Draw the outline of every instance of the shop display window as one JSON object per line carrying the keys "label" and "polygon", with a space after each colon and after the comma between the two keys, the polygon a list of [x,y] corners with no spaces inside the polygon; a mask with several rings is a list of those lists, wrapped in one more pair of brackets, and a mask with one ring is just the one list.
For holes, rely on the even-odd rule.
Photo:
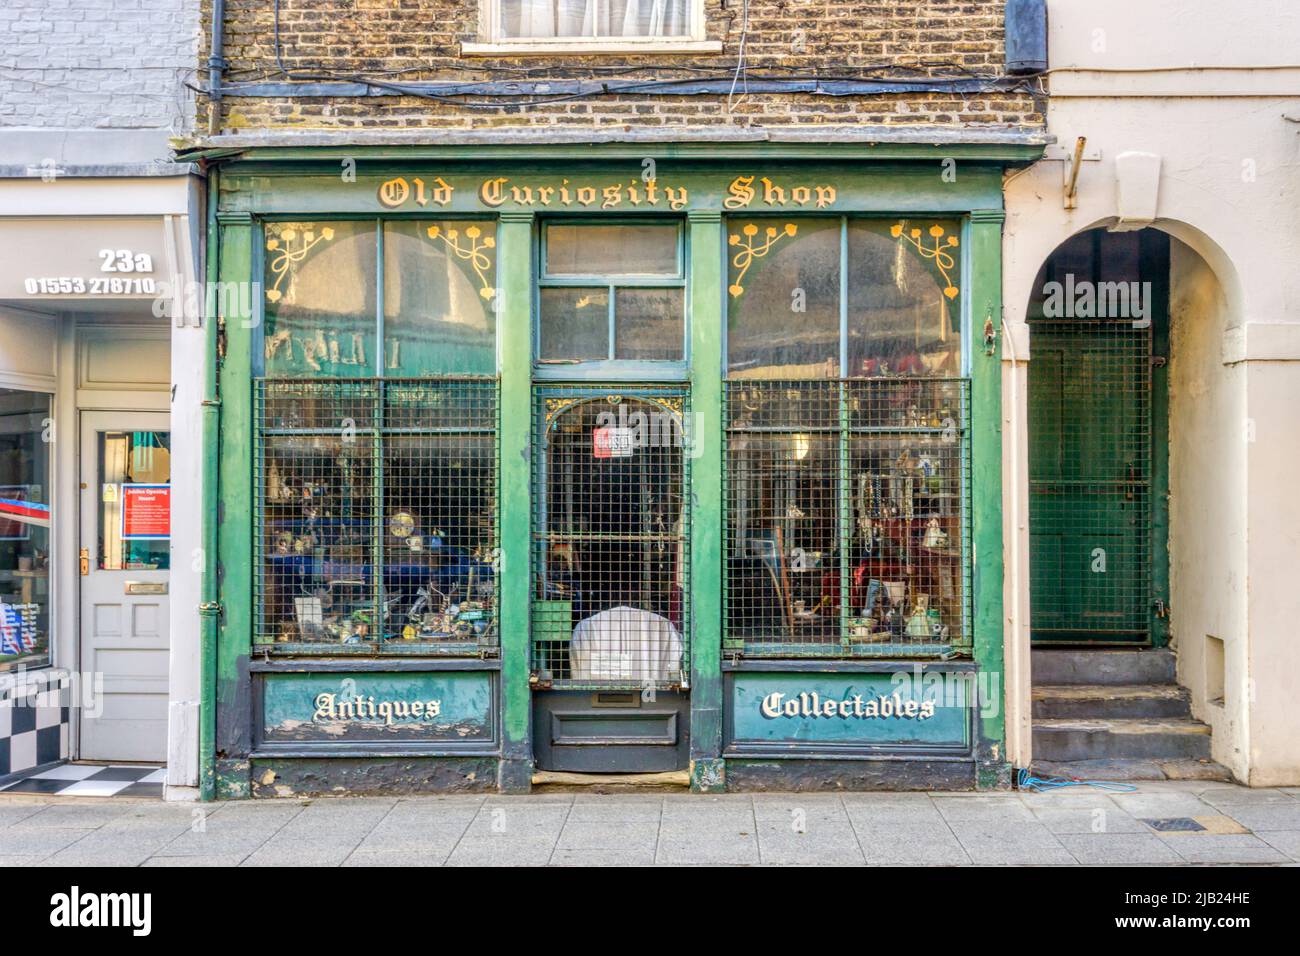
{"label": "shop display window", "polygon": [[[367,261],[370,268],[345,277],[367,287],[349,292],[350,301],[371,304],[368,314],[345,308],[329,331],[308,326],[330,312],[336,285],[322,275],[310,283],[289,276],[281,287],[293,291],[296,326],[288,338],[306,343],[317,369],[296,350],[292,365],[281,362],[271,340],[285,330],[267,320],[266,376],[256,382],[257,589],[255,643],[281,652],[480,654],[498,644],[496,559],[497,411],[494,223],[478,221],[394,221],[381,223],[298,223],[294,230],[346,239],[353,248],[333,263],[342,271]],[[383,344],[360,352],[334,351],[334,341]],[[283,240],[284,231],[267,224],[267,241]],[[310,253],[291,267],[312,271]]]}
{"label": "shop display window", "polygon": [[970,644],[968,381],[962,376],[959,227],[951,222],[755,218],[729,222],[729,286],[726,497],[726,645],[729,651],[754,656],[896,656],[966,653]]}
{"label": "shop display window", "polygon": [[538,329],[537,356],[540,366],[612,362],[683,363],[685,356],[685,282],[681,223],[672,221],[637,223],[552,223],[543,225],[542,262],[538,293]]}
{"label": "shop display window", "polygon": [[50,665],[50,477],[51,399],[48,394],[0,388],[0,672]]}

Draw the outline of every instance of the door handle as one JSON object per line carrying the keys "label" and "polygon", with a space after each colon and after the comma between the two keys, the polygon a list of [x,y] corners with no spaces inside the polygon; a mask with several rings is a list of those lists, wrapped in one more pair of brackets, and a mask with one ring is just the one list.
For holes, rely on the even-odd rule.
{"label": "door handle", "polygon": [[80,549],[79,560],[80,575],[85,576],[89,574],[89,549],[84,547]]}

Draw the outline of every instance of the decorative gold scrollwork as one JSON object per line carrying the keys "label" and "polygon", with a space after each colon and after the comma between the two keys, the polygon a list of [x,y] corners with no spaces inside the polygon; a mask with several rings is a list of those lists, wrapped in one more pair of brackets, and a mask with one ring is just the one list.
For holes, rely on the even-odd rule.
{"label": "decorative gold scrollwork", "polygon": [[479,294],[485,301],[494,298],[496,291],[488,279],[487,273],[492,268],[492,261],[486,250],[495,249],[495,240],[493,236],[482,237],[482,231],[476,224],[465,228],[464,236],[468,241],[468,245],[462,245],[459,231],[455,229],[443,230],[439,225],[433,225],[427,228],[427,233],[430,238],[444,243],[451,252],[461,259],[469,263],[478,277],[480,284]]}
{"label": "decorative gold scrollwork", "polygon": [[732,260],[732,264],[738,271],[734,281],[729,287],[728,291],[733,298],[737,298],[745,291],[742,282],[754,260],[765,256],[781,239],[794,236],[798,226],[794,223],[786,223],[780,231],[774,226],[766,227],[764,241],[756,244],[754,237],[758,234],[759,228],[755,223],[749,223],[742,227],[740,234],[733,233],[729,237],[729,245],[739,248]]}
{"label": "decorative gold scrollwork", "polygon": [[928,228],[928,236],[933,239],[933,246],[927,246],[922,237],[923,233],[922,229],[915,227],[907,229],[905,223],[901,222],[892,226],[890,232],[895,239],[905,241],[914,247],[919,255],[934,262],[945,282],[943,293],[948,299],[955,299],[960,292],[952,279],[952,274],[956,269],[956,260],[951,251],[959,245],[959,238],[955,235],[945,237],[945,229],[936,223]]}
{"label": "decorative gold scrollwork", "polygon": [[274,280],[266,292],[266,298],[271,302],[278,302],[282,296],[281,286],[291,267],[296,265],[306,258],[311,250],[322,242],[333,240],[334,230],[328,226],[320,229],[319,233],[312,229],[299,230],[291,225],[280,229],[278,235],[266,238],[266,249],[270,255],[268,265]]}

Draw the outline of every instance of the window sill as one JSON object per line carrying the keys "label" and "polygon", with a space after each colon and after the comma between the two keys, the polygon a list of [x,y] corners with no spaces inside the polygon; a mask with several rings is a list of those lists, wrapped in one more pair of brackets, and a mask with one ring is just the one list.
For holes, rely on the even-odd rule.
{"label": "window sill", "polygon": [[535,40],[488,42],[465,42],[461,44],[461,55],[465,57],[484,56],[543,56],[581,54],[694,54],[722,52],[723,42],[714,40],[631,39],[594,41],[559,39],[539,39]]}

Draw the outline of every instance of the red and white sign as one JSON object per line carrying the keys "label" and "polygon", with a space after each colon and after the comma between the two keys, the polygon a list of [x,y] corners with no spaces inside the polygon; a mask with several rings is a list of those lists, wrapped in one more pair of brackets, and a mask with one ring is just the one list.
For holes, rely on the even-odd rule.
{"label": "red and white sign", "polygon": [[167,539],[170,535],[170,484],[123,484],[121,497],[122,535],[123,540],[148,540]]}
{"label": "red and white sign", "polygon": [[635,442],[635,429],[623,427],[600,427],[593,430],[593,456],[598,459],[605,459],[613,457],[629,457],[633,454]]}

